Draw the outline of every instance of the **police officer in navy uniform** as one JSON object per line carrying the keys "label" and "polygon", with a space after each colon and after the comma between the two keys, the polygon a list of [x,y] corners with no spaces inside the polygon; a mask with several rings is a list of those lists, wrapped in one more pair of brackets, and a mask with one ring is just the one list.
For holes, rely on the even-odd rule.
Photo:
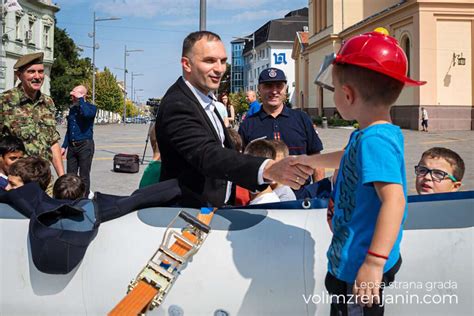
{"label": "police officer in navy uniform", "polygon": [[[318,154],[323,149],[323,145],[314,128],[311,119],[305,112],[291,109],[285,105],[287,97],[287,80],[283,71],[276,68],[267,68],[262,71],[259,76],[259,81],[258,90],[262,103],[262,108],[257,113],[243,121],[239,129],[239,133],[242,138],[244,146],[253,140],[264,137],[267,139],[277,139],[281,140],[288,146],[290,155],[313,154]],[[315,171],[313,178],[316,182],[324,177],[324,169]],[[295,192],[297,199],[301,190]]]}
{"label": "police officer in navy uniform", "polygon": [[83,179],[87,194],[90,190],[90,171],[95,147],[93,137],[93,125],[97,110],[96,106],[85,101],[87,90],[84,86],[80,85],[74,88],[70,93],[73,103],[70,109],[67,119],[67,130],[64,141],[61,147],[61,154],[63,155],[67,152],[67,173],[77,174],[79,171],[79,176]]}

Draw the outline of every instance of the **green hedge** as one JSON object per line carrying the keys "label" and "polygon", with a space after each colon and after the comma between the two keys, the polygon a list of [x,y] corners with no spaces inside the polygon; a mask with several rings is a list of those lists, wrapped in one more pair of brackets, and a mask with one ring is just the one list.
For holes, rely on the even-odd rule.
{"label": "green hedge", "polygon": [[[327,118],[328,124],[328,126],[335,126],[333,127],[340,126],[352,126],[356,127],[358,126],[357,121],[353,120],[348,121],[341,118],[332,116],[332,117]],[[315,125],[321,126],[322,124],[323,118],[320,116],[312,116],[312,120]]]}

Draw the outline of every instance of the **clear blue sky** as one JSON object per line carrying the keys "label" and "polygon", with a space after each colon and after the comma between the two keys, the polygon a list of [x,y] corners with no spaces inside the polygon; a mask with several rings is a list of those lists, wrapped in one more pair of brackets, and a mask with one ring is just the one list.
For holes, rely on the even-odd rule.
{"label": "clear blue sky", "polygon": [[[103,0],[99,1],[83,0],[53,0],[62,9],[56,14],[58,28],[65,28],[76,44],[92,46],[92,39],[88,35],[92,30],[93,12],[96,11],[96,17],[101,18],[113,16],[122,17],[117,21],[96,22],[96,40],[101,47],[96,52],[96,64],[98,68],[109,67],[119,80],[123,80],[123,71],[115,68],[124,68],[124,44],[129,49],[143,49],[145,52],[132,52],[127,58],[127,67],[128,71],[127,84],[129,92],[131,83],[130,72],[140,73],[144,76],[134,76],[134,88],[145,90],[136,94],[143,100],[153,97],[161,97],[172,83],[181,75],[180,58],[182,41],[187,34],[199,29],[199,0]],[[226,45],[227,53],[230,59],[230,41],[235,37],[248,35],[271,19],[280,18],[290,11],[307,6],[308,0],[277,1],[273,0],[207,0],[207,29],[219,34]],[[81,57],[92,57],[92,49],[85,47]]]}

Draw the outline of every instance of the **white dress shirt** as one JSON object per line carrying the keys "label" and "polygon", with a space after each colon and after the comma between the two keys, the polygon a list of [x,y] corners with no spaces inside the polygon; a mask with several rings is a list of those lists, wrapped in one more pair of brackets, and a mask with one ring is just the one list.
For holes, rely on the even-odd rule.
{"label": "white dress shirt", "polygon": [[[221,124],[219,119],[214,110],[215,108],[215,103],[217,101],[213,93],[211,92],[207,95],[203,93],[193,86],[190,82],[183,78],[184,81],[193,93],[205,111],[207,115],[212,123],[214,128],[218,135],[221,142],[222,147],[224,147],[224,143],[225,137],[224,132],[224,128],[223,124]],[[266,159],[259,168],[257,179],[259,185],[265,184],[263,177],[263,172],[265,167],[270,160],[271,159]],[[227,186],[225,201],[227,203],[230,197],[232,185],[232,182],[228,181]]]}
{"label": "white dress shirt", "polygon": [[[205,111],[218,135],[221,142],[221,146],[224,147],[225,134],[224,133],[224,127],[221,123],[217,115],[214,110],[215,108],[215,102],[217,102],[215,97],[211,92],[208,96],[204,94],[193,86],[190,82],[184,79],[185,82],[197,99]],[[232,186],[232,182],[228,181],[226,190],[225,203],[229,200],[231,194]]]}

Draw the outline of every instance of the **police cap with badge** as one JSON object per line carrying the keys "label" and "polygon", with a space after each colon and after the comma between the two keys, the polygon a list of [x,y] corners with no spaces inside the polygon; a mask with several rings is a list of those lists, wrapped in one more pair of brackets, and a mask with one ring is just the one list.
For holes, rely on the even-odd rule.
{"label": "police cap with badge", "polygon": [[13,67],[15,71],[20,71],[30,65],[37,64],[43,64],[44,53],[43,52],[39,52],[37,53],[27,54],[19,58]]}
{"label": "police cap with badge", "polygon": [[271,82],[284,82],[286,83],[287,81],[285,73],[281,70],[277,68],[269,68],[265,69],[260,73],[258,82],[259,84]]}

